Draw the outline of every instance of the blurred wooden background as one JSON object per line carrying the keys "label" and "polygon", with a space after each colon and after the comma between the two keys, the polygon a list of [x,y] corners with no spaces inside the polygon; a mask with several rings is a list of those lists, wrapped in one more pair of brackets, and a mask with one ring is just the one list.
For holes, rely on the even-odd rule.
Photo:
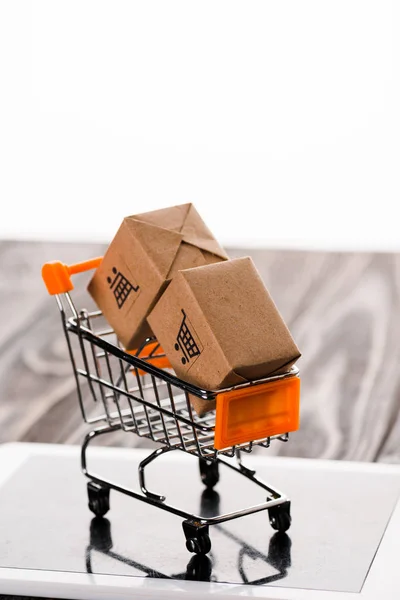
{"label": "blurred wooden background", "polygon": [[[227,250],[231,256],[251,255],[303,354],[299,364],[302,377],[302,421],[300,431],[292,435],[289,444],[274,443],[268,453],[294,456],[393,462],[400,461],[400,256],[387,254],[248,250]],[[58,259],[69,264],[103,254],[104,246],[92,244],[1,242],[0,251],[0,441],[79,443],[88,427],[82,422],[76,398],[75,385],[55,301],[48,296],[41,279],[40,270],[43,262]],[[146,445],[147,441],[122,433],[108,442],[126,445]],[[78,305],[85,306],[85,282],[80,275],[77,279]]]}

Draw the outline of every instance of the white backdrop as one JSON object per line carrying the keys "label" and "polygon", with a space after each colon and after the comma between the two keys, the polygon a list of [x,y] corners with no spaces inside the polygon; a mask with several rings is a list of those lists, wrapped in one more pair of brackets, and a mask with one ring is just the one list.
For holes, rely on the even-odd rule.
{"label": "white backdrop", "polygon": [[0,194],[2,209],[0,232],[2,238],[110,239],[124,215],[192,200],[223,243],[298,247],[399,249],[400,147],[400,3],[378,0],[243,0],[80,1],[1,1],[0,8]]}

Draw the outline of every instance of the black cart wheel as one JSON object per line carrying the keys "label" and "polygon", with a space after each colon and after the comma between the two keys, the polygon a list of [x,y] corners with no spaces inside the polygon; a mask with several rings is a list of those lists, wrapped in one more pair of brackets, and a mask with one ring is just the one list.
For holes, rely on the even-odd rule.
{"label": "black cart wheel", "polygon": [[202,533],[194,538],[190,538],[186,540],[186,547],[188,551],[197,554],[207,554],[211,549],[211,541],[209,535],[206,533]]}
{"label": "black cart wheel", "polygon": [[211,541],[209,535],[209,527],[207,524],[203,524],[193,520],[185,520],[182,524],[186,540],[186,547],[188,551],[197,554],[207,554],[211,549]]}
{"label": "black cart wheel", "polygon": [[215,460],[213,461],[202,458],[199,459],[199,464],[201,479],[204,484],[208,489],[212,489],[219,481],[219,463]]}
{"label": "black cart wheel", "polygon": [[290,505],[289,501],[280,505],[273,507],[269,510],[269,518],[271,527],[281,533],[286,532],[290,528],[291,524]]}
{"label": "black cart wheel", "polygon": [[110,505],[109,497],[110,493],[110,488],[92,481],[87,484],[88,496],[88,506],[91,511],[98,517],[102,517],[109,511]]}

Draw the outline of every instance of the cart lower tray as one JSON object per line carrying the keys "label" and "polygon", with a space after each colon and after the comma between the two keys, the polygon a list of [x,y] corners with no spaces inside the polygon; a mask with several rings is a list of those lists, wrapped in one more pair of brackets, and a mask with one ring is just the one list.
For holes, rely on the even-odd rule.
{"label": "cart lower tray", "polygon": [[[78,573],[92,573],[181,580],[185,579],[206,581],[356,593],[361,591],[400,493],[400,470],[393,467],[272,458],[249,456],[249,462],[265,480],[271,479],[287,491],[292,503],[293,524],[287,535],[274,533],[269,526],[266,512],[254,514],[213,528],[213,547],[209,556],[189,556],[182,543],[179,518],[117,493],[111,494],[111,508],[106,519],[94,518],[87,507],[86,480],[79,470],[79,448],[58,449],[55,453],[43,450],[30,454],[5,483],[0,485],[0,567]],[[221,480],[214,491],[207,492],[199,481],[197,460],[179,451],[165,456],[149,468],[148,477],[152,489],[166,491],[168,499],[205,516],[264,500],[262,492],[226,467],[221,467]],[[142,450],[92,449],[93,464],[97,470],[129,486],[135,483],[137,465],[145,454]],[[0,458],[6,456],[3,448]]]}

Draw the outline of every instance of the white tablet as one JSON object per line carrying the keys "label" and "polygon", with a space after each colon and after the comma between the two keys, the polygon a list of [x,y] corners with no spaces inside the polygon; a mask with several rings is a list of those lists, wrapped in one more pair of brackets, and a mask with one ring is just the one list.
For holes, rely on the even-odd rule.
{"label": "white tablet", "polygon": [[[178,598],[185,593],[196,599],[213,594],[217,599],[242,598],[354,600],[398,599],[400,592],[400,570],[397,565],[400,554],[400,470],[398,466],[277,458],[268,458],[268,451],[249,456],[248,461],[261,477],[289,495],[292,503],[292,525],[287,534],[278,534],[271,529],[266,511],[210,527],[212,546],[209,556],[195,556],[186,551],[181,518],[112,490],[110,511],[103,518],[95,517],[87,507],[86,480],[80,471],[79,448],[50,445],[10,444],[0,447],[0,594],[89,599]],[[174,451],[148,467],[148,486],[167,496],[168,500],[188,511],[208,515],[263,502],[262,491],[228,468],[221,468],[221,479],[213,492],[206,492],[201,484],[196,458]],[[137,465],[149,451],[105,448],[93,448],[89,459],[98,472],[115,479],[122,485],[137,486]]]}

